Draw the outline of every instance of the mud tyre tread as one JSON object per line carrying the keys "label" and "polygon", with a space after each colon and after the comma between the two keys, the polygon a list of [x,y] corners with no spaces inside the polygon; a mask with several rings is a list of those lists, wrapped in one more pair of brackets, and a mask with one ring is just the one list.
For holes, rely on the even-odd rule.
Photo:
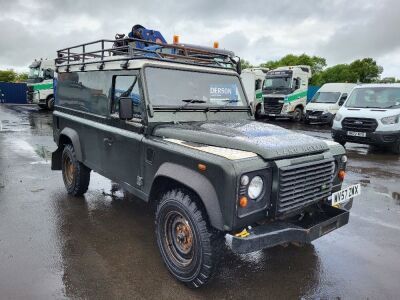
{"label": "mud tyre tread", "polygon": [[[77,160],[76,154],[72,145],[67,143],[64,147],[62,154],[62,170],[63,180],[68,193],[69,194],[75,196],[81,196],[87,192],[90,180],[90,174],[91,170],[83,164]],[[68,156],[70,160],[74,167],[73,178],[71,183],[69,184],[66,178],[65,170],[65,166],[63,162],[66,156]]]}
{"label": "mud tyre tread", "polygon": [[[155,222],[156,237],[161,256],[168,270],[175,278],[191,288],[197,288],[207,283],[214,276],[217,269],[224,245],[224,234],[210,226],[205,210],[202,206],[197,196],[186,189],[173,189],[163,194],[157,206]],[[165,216],[172,210],[176,210],[183,214],[189,222],[195,237],[196,254],[196,259],[194,265],[188,270],[177,265],[168,253],[165,234]]]}

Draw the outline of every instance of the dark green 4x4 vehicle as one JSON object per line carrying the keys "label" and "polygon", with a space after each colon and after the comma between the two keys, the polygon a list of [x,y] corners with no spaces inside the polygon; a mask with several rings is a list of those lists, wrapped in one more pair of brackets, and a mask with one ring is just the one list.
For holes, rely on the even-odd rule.
{"label": "dark green 4x4 vehicle", "polygon": [[[286,243],[307,243],[346,224],[353,199],[344,196],[335,200],[330,196],[341,188],[346,161],[344,148],[340,145],[293,132],[273,125],[254,121],[251,109],[243,89],[235,61],[229,52],[190,48],[177,45],[156,45],[152,51],[134,48],[134,39],[123,48],[107,48],[106,44],[111,41],[103,40],[58,51],[56,101],[54,115],[54,139],[58,146],[52,157],[52,170],[61,170],[68,194],[78,196],[87,192],[91,169],[118,183],[125,189],[145,201],[156,205],[155,224],[156,237],[163,261],[172,275],[189,286],[198,287],[207,282],[215,271],[221,251],[226,244],[236,253],[246,253]],[[101,45],[98,51],[85,52],[85,47]]]}

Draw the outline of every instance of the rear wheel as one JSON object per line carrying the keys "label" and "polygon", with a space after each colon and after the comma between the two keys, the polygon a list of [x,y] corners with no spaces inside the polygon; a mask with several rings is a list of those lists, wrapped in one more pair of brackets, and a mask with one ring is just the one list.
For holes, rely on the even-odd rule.
{"label": "rear wheel", "polygon": [[191,287],[196,288],[201,286],[208,282],[213,275],[217,267],[220,256],[220,251],[224,245],[223,234],[211,227],[206,217],[206,213],[198,203],[198,198],[192,193],[183,189],[176,189],[163,194],[163,195],[158,205],[156,215],[156,231],[157,243],[163,260],[170,273],[177,279],[182,282]]}
{"label": "rear wheel", "polygon": [[47,99],[46,104],[46,106],[48,110],[54,110],[54,98],[55,97],[51,96]]}
{"label": "rear wheel", "polygon": [[77,160],[75,152],[73,146],[69,144],[64,146],[62,154],[62,174],[64,183],[68,193],[74,196],[80,196],[84,194],[87,190],[89,185],[90,177],[90,169]]}
{"label": "rear wheel", "polygon": [[303,118],[303,111],[301,107],[296,107],[293,114],[293,121],[300,122]]}

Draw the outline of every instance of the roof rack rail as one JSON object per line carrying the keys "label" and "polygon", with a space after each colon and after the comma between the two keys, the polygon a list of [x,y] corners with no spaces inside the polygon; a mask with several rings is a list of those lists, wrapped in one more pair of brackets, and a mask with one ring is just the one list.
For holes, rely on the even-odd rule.
{"label": "roof rack rail", "polygon": [[[240,70],[240,58],[236,56],[230,51],[210,48],[192,45],[188,46],[181,44],[163,44],[145,40],[133,38],[112,39],[104,39],[78,45],[62,49],[57,51],[56,67],[63,66],[82,65],[101,62],[140,59],[148,59],[182,63],[236,70]],[[88,51],[89,48],[94,48],[94,50]]]}

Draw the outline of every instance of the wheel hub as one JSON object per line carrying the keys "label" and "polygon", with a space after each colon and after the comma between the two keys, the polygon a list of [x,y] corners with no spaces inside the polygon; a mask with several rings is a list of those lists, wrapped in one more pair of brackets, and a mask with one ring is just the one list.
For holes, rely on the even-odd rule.
{"label": "wheel hub", "polygon": [[165,219],[164,228],[165,236],[168,248],[172,258],[179,264],[183,266],[186,266],[190,264],[194,256],[194,246],[193,248],[194,240],[193,233],[190,225],[188,221],[181,213],[175,211],[173,212],[169,212]]}

